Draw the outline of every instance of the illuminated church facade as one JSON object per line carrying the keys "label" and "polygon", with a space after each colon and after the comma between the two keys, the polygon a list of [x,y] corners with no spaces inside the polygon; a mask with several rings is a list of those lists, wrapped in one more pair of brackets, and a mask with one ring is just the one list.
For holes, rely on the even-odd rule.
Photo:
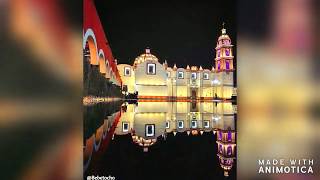
{"label": "illuminated church facade", "polygon": [[224,27],[215,47],[216,55],[214,60],[215,68],[209,69],[203,69],[202,66],[195,66],[179,67],[175,64],[173,67],[169,67],[166,60],[162,63],[160,63],[158,58],[151,53],[150,49],[146,49],[144,53],[137,57],[132,65],[126,64],[119,64],[117,65],[122,81],[123,94],[132,94],[137,93],[139,99],[151,99],[155,98],[160,99],[168,99],[185,100],[189,99],[198,100],[215,99],[219,98],[224,99],[230,99],[235,94],[234,79],[234,71],[235,69],[233,65],[234,58],[232,48],[231,40]]}

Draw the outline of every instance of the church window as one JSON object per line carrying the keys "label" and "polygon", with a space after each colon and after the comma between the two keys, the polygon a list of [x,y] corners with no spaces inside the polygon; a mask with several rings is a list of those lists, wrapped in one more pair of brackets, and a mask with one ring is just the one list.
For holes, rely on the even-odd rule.
{"label": "church window", "polygon": [[169,121],[166,121],[166,129],[169,129],[170,128],[170,124]]}
{"label": "church window", "polygon": [[228,146],[227,150],[227,154],[228,156],[232,155],[232,147],[230,146]]}
{"label": "church window", "polygon": [[184,77],[184,73],[181,71],[178,72],[178,77],[179,79],[183,79]]}
{"label": "church window", "polygon": [[229,70],[230,68],[230,62],[228,61],[226,61],[226,69]]}
{"label": "church window", "polygon": [[209,128],[210,127],[209,122],[210,121],[204,121],[204,128]]}
{"label": "church window", "polygon": [[184,123],[181,119],[179,122],[178,120],[178,128],[180,128],[180,129],[184,127]]}
{"label": "church window", "polygon": [[124,70],[124,75],[126,76],[130,76],[130,67],[125,67]]}
{"label": "church window", "polygon": [[230,56],[230,50],[228,49],[225,50],[226,56]]}
{"label": "church window", "polygon": [[123,122],[122,125],[122,131],[124,132],[128,132],[129,130],[129,123],[125,122]]}
{"label": "church window", "polygon": [[148,137],[153,137],[155,134],[155,125],[153,124],[147,124],[145,125],[146,135]]}
{"label": "church window", "polygon": [[204,73],[203,75],[203,79],[208,80],[209,78],[209,74],[208,73]]}
{"label": "church window", "polygon": [[191,128],[197,128],[197,121],[191,121]]}
{"label": "church window", "polygon": [[197,79],[197,74],[195,72],[191,74],[191,79]]}
{"label": "church window", "polygon": [[147,74],[151,74],[152,75],[156,74],[156,65],[152,63],[148,63],[150,64],[147,64]]}
{"label": "church window", "polygon": [[231,141],[232,140],[232,136],[231,131],[228,131],[228,136],[227,137],[228,141]]}

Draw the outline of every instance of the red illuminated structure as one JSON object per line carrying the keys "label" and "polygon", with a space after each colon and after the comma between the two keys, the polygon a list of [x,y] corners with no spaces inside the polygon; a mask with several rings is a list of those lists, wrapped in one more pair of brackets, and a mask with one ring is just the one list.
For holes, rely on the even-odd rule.
{"label": "red illuminated structure", "polygon": [[122,82],[117,68],[117,63],[115,59],[112,54],[112,52],[107,39],[105,35],[104,30],[100,21],[100,19],[97,13],[95,5],[93,0],[84,0],[84,15],[83,20],[84,18],[83,31],[83,47],[84,51],[88,50],[90,55],[90,64],[94,66],[99,66],[100,73],[101,73],[108,79],[113,83],[121,87]]}

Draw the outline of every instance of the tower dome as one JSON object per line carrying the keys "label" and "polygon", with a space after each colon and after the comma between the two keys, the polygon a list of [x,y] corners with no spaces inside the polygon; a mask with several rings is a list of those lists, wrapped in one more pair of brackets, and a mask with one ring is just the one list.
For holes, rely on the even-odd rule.
{"label": "tower dome", "polygon": [[231,43],[231,39],[227,33],[227,31],[225,27],[224,28],[225,23],[223,23],[223,28],[221,30],[221,34],[218,39],[217,43],[217,47],[216,49],[223,46],[232,46]]}
{"label": "tower dome", "polygon": [[153,61],[154,61],[158,62],[158,58],[152,54],[151,53],[149,48],[147,48],[146,50],[145,48],[145,53],[142,54],[136,58],[135,57],[134,66],[135,66],[148,60]]}

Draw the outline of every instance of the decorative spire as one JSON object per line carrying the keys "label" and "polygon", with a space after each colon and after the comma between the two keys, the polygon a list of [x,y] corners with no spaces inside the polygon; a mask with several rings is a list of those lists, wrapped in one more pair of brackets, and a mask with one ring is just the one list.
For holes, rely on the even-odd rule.
{"label": "decorative spire", "polygon": [[168,68],[168,65],[167,60],[164,60],[164,62],[162,64],[165,70],[166,69]]}
{"label": "decorative spire", "polygon": [[188,64],[186,69],[189,70],[190,70],[190,66]]}
{"label": "decorative spire", "polygon": [[176,70],[177,68],[176,64],[175,63],[173,69]]}
{"label": "decorative spire", "polygon": [[215,69],[212,65],[212,71],[216,70]]}
{"label": "decorative spire", "polygon": [[173,131],[174,136],[176,136],[177,132],[175,131]]}
{"label": "decorative spire", "polygon": [[147,54],[150,54],[150,48],[148,46],[145,50],[146,55]]}
{"label": "decorative spire", "polygon": [[224,21],[222,24],[223,27],[221,31],[223,36],[224,35],[226,34],[225,23]]}
{"label": "decorative spire", "polygon": [[168,66],[167,61],[166,59],[163,64],[163,65],[166,70]]}
{"label": "decorative spire", "polygon": [[203,69],[201,65],[199,69],[201,72]]}

